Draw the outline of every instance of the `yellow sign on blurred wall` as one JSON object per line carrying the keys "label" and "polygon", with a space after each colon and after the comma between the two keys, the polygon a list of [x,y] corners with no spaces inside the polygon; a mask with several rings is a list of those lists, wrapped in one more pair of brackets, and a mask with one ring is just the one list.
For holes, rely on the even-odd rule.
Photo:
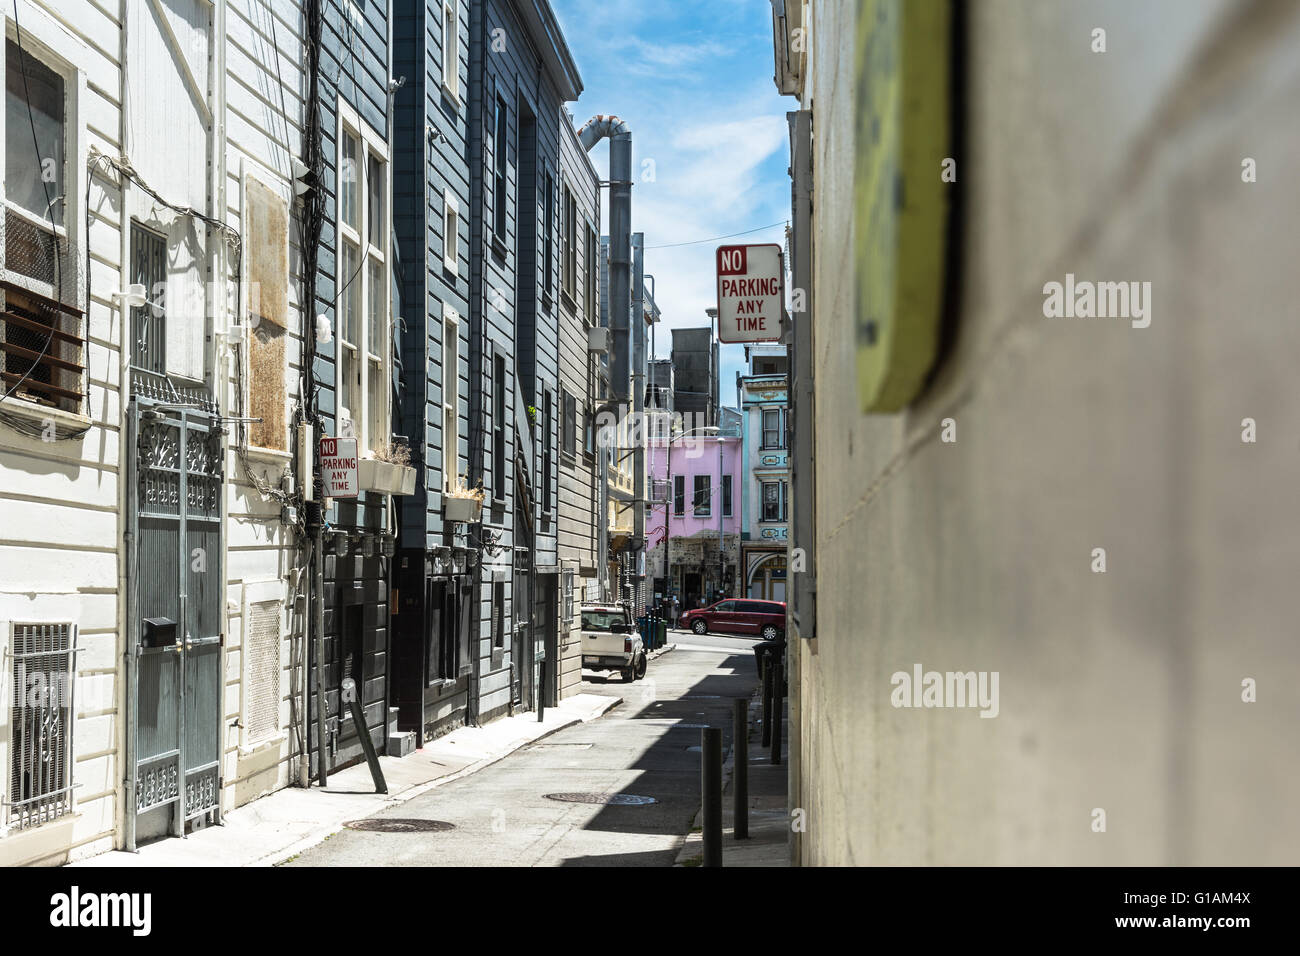
{"label": "yellow sign on blurred wall", "polygon": [[950,128],[952,19],[951,0],[861,0],[857,20],[855,217],[857,297],[855,329],[860,402],[866,412],[896,412],[914,401],[923,386],[938,350],[944,291],[944,255],[952,181],[954,174]]}

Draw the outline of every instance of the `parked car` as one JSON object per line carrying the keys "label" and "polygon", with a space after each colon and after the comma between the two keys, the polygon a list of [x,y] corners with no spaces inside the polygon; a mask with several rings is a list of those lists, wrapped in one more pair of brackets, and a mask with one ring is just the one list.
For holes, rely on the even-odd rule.
{"label": "parked car", "polygon": [[598,671],[619,670],[625,682],[631,682],[644,677],[648,665],[643,641],[637,631],[629,609],[625,606],[617,604],[582,603],[581,610],[582,667]]}
{"label": "parked car", "polygon": [[786,624],[786,604],[782,602],[752,599],[725,599],[703,608],[687,611],[681,615],[678,626],[689,629],[700,635],[712,632],[759,636],[768,641],[776,640],[784,635]]}

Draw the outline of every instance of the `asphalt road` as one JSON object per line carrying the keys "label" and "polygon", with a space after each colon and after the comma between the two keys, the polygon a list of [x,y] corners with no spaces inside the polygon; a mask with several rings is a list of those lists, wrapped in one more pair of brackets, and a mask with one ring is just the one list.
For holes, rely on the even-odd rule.
{"label": "asphalt road", "polygon": [[[645,679],[628,685],[617,676],[584,672],[583,692],[623,696],[624,702],[599,720],[565,729],[519,751],[474,774],[431,791],[377,815],[376,819],[416,819],[453,825],[437,831],[387,833],[346,829],[284,865],[305,866],[495,866],[672,865],[699,808],[700,756],[701,725],[723,728],[724,752],[731,740],[732,697],[749,697],[757,682],[751,639],[671,633],[677,649],[651,661]],[[657,802],[639,807],[555,801],[545,795],[554,793],[623,794],[651,797]]]}

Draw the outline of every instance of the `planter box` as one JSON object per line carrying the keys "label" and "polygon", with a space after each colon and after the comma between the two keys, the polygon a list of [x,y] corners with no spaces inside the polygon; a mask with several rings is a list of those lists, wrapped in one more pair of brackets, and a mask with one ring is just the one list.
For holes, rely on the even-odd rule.
{"label": "planter box", "polygon": [[443,499],[444,509],[444,520],[451,522],[473,522],[477,520],[481,509],[481,503],[473,498],[461,498],[444,495]]}
{"label": "planter box", "polygon": [[408,495],[414,492],[416,472],[414,467],[371,459],[360,459],[359,464],[359,486],[362,491],[373,492],[395,495]]}

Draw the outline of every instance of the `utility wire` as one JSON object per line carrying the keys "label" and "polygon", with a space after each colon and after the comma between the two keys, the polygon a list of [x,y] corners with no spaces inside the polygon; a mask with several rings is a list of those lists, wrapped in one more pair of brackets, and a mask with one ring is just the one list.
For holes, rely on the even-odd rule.
{"label": "utility wire", "polygon": [[667,244],[645,246],[644,250],[672,248],[714,242],[725,239],[747,235],[787,224],[786,219],[774,223],[741,232],[691,241]]}

